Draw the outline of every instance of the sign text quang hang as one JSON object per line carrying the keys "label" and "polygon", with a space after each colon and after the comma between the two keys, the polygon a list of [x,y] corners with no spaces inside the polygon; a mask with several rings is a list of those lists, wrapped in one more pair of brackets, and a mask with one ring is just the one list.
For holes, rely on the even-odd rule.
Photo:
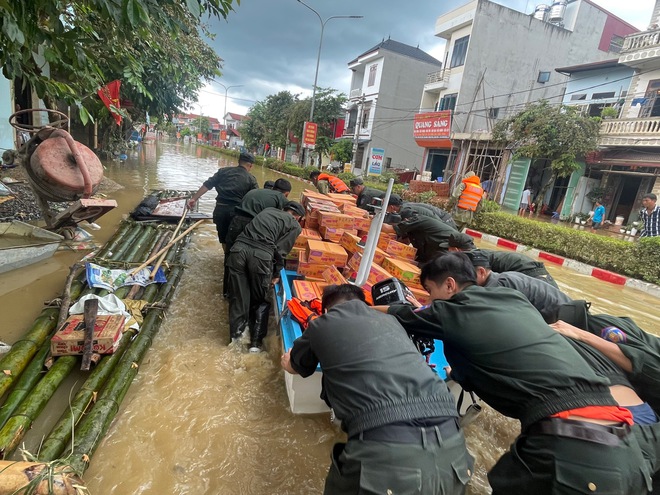
{"label": "sign text quang hang", "polygon": [[317,135],[317,124],[310,122],[305,122],[303,130],[303,147],[308,148],[314,148],[316,143]]}
{"label": "sign text quang hang", "polygon": [[413,126],[413,136],[417,144],[422,147],[429,148],[451,148],[450,136],[451,132],[451,110],[443,110],[445,111],[420,113],[415,115]]}

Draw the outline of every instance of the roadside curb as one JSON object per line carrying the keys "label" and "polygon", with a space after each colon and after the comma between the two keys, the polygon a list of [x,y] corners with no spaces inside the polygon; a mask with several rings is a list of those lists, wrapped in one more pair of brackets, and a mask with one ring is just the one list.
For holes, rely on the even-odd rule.
{"label": "roadside curb", "polygon": [[525,253],[543,260],[598,279],[607,282],[623,286],[642,291],[654,297],[660,298],[660,286],[636,279],[631,278],[612,272],[588,265],[574,260],[536,249],[502,238],[470,229],[466,229],[465,233],[481,240],[498,246]]}

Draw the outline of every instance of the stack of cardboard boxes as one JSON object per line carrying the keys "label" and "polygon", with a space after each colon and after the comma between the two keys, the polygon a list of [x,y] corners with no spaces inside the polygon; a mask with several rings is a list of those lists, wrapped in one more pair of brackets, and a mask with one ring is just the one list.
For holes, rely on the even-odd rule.
{"label": "stack of cardboard boxes", "polygon": [[[321,296],[324,287],[331,284],[341,284],[356,277],[362,258],[363,248],[360,244],[361,239],[368,234],[371,219],[366,211],[355,206],[355,198],[349,195],[333,194],[327,196],[306,189],[302,194],[301,203],[306,208],[305,227],[286,261],[286,268],[305,276],[305,280],[295,280],[294,285],[294,294],[301,299],[308,300]],[[369,302],[371,287],[375,284],[392,277],[398,278],[408,286],[422,304],[429,304],[430,298],[419,282],[420,269],[415,262],[416,248],[396,241],[393,234],[381,233],[373,262],[370,268],[367,282],[364,287]]]}

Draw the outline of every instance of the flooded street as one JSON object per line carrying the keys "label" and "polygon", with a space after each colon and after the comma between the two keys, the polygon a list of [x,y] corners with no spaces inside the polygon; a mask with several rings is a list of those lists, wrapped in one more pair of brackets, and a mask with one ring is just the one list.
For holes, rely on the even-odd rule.
{"label": "flooded street", "polygon": [[[228,346],[227,304],[221,297],[223,255],[212,222],[199,228],[188,251],[188,265],[167,316],[106,438],[100,444],[84,477],[91,494],[270,494],[303,495],[322,492],[332,444],[343,436],[326,415],[307,417],[290,414],[279,361],[281,347],[272,322],[266,344],[267,354],[250,355]],[[119,202],[119,208],[97,221],[103,229],[93,233],[100,244],[109,238],[120,221],[152,189],[196,190],[218,167],[234,163],[213,153],[190,145],[168,143],[145,146],[129,155],[127,163],[107,163],[106,175],[126,187],[109,196]],[[4,309],[1,340],[15,342],[42,310],[41,303],[60,294],[69,266],[82,254],[61,251],[51,259],[23,270],[0,275],[0,293]],[[593,301],[593,311],[632,316],[645,330],[654,331],[658,326],[657,299],[635,290],[609,284],[564,268],[548,265],[553,276],[571,297]],[[488,409],[467,430],[468,445],[478,462],[470,494],[487,494],[486,471],[507,448],[516,433],[517,424]],[[257,166],[252,171],[260,183],[278,178],[278,174]],[[214,190],[200,199],[200,211],[211,213],[215,202]],[[29,449],[36,452],[40,439],[37,426],[26,441]],[[296,200],[306,184],[294,181],[290,197]]]}

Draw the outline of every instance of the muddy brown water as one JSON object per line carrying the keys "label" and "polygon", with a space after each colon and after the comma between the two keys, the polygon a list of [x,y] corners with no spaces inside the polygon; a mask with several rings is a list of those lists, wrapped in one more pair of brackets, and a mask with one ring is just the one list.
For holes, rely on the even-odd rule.
{"label": "muddy brown water", "polygon": [[[212,223],[199,228],[189,249],[187,268],[166,318],[106,438],[100,444],[84,477],[91,494],[301,494],[321,493],[332,444],[343,436],[326,415],[298,416],[290,414],[279,361],[281,346],[272,326],[266,342],[268,352],[261,355],[249,355],[225,345],[228,338],[227,306],[221,295],[222,254]],[[194,190],[220,166],[233,164],[225,158],[191,145],[162,143],[131,152],[127,163],[106,162],[106,175],[126,187],[110,195],[120,203],[118,208],[98,221],[102,229],[93,233],[100,244],[108,240],[123,217],[152,189],[173,189]],[[41,302],[58,296],[71,264],[82,255],[75,252],[58,252],[53,258],[24,269],[0,275],[0,294],[3,312],[0,340],[12,343],[23,334],[42,309]],[[658,328],[657,299],[636,290],[620,287],[552,265],[548,267],[564,291],[573,297],[593,300],[594,311],[631,316],[650,332]],[[469,448],[478,461],[469,494],[488,494],[486,472],[507,448],[518,430],[517,422],[504,418],[486,406],[485,411],[466,431]],[[69,390],[77,387],[82,377],[74,375],[61,386],[57,405],[51,404],[26,438],[25,448],[35,453],[47,426],[58,418]],[[280,175],[257,166],[253,172],[261,184]],[[212,190],[201,199],[200,210],[211,213],[215,195]],[[296,198],[306,185],[295,181],[291,197]]]}

